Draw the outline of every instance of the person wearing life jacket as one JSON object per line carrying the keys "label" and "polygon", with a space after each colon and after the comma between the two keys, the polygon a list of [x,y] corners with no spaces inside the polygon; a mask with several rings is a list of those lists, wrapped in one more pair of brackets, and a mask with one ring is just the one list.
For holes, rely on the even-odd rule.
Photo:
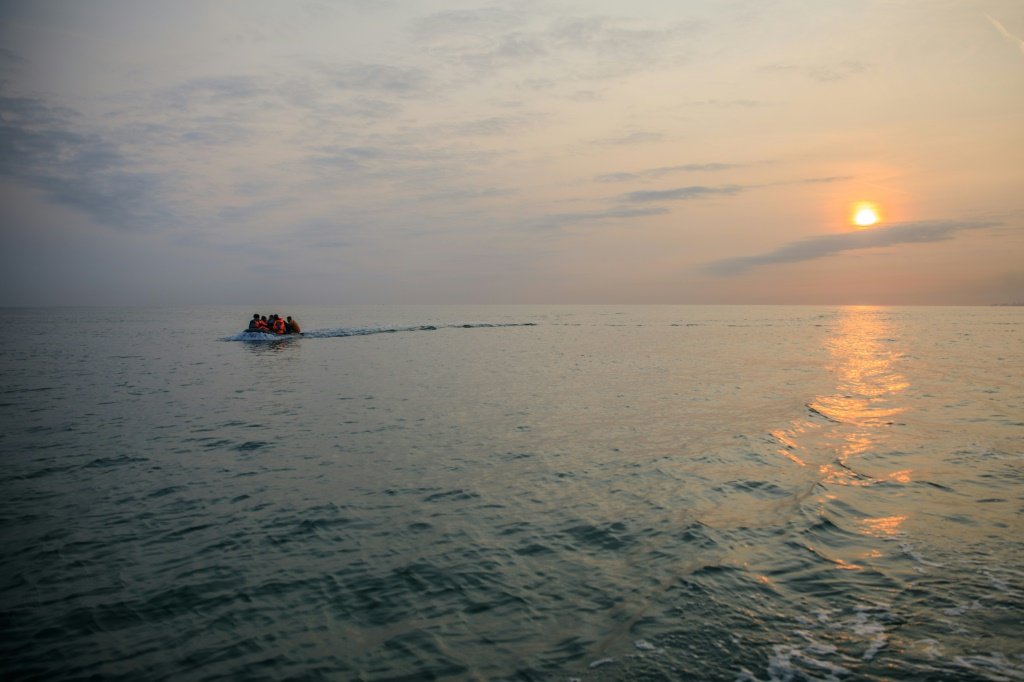
{"label": "person wearing life jacket", "polygon": [[287,333],[287,327],[284,319],[283,319],[278,315],[275,314],[273,317],[273,322],[271,327],[272,331],[276,334],[283,335]]}
{"label": "person wearing life jacket", "polygon": [[301,329],[299,323],[290,316],[286,317],[286,329],[287,333],[293,333],[297,334],[301,333]]}
{"label": "person wearing life jacket", "polygon": [[249,331],[259,331],[260,316],[258,313],[253,315],[253,317],[250,321],[248,327]]}
{"label": "person wearing life jacket", "polygon": [[263,332],[269,331],[270,327],[266,316],[262,316],[257,323],[257,330]]}

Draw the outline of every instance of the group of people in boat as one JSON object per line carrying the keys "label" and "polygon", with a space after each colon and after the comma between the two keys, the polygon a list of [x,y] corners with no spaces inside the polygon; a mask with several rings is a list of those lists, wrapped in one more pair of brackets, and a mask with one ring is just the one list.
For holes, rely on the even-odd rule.
{"label": "group of people in boat", "polygon": [[248,331],[280,335],[301,333],[301,329],[298,322],[290,316],[282,319],[280,315],[274,314],[268,316],[255,313],[249,323]]}

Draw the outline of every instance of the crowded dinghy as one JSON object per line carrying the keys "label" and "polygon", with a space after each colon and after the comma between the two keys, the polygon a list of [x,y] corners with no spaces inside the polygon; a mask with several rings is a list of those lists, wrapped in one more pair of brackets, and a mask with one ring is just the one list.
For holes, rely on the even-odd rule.
{"label": "crowded dinghy", "polygon": [[259,335],[260,338],[267,337],[275,338],[285,336],[302,336],[302,331],[299,323],[290,316],[283,318],[277,314],[268,316],[255,313],[248,326],[242,333],[248,335]]}

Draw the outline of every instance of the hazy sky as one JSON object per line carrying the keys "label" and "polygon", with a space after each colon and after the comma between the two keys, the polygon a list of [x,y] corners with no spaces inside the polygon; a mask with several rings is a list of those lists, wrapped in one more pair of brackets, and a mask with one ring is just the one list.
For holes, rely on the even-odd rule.
{"label": "hazy sky", "polygon": [[[0,305],[76,304],[585,303],[983,303],[1024,301],[1024,2],[1018,0],[610,0],[491,2],[440,0],[230,1],[0,0]],[[855,203],[876,203],[882,221],[860,232],[850,222]]]}

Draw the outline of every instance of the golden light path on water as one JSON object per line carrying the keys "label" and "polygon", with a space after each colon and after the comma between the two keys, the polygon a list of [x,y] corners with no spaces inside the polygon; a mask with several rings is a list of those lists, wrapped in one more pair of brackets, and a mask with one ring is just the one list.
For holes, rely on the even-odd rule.
{"label": "golden light path on water", "polygon": [[[825,482],[864,485],[865,481],[850,468],[850,461],[872,448],[877,448],[886,437],[893,420],[908,409],[896,400],[909,386],[907,380],[895,367],[902,353],[888,341],[892,331],[874,307],[847,308],[836,332],[825,344],[833,360],[830,369],[838,380],[835,393],[818,398],[809,405],[810,409],[831,421],[852,427],[836,432],[835,462],[820,465]],[[910,481],[910,471],[889,473],[905,482]]]}
{"label": "golden light path on water", "polygon": [[[904,353],[893,337],[896,333],[880,309],[868,305],[844,308],[834,330],[823,343],[831,360],[827,367],[835,381],[834,391],[817,396],[807,403],[809,416],[771,433],[781,447],[776,452],[802,467],[817,467],[819,474],[818,481],[825,486],[866,487],[885,481],[901,484],[912,482],[913,470],[904,469],[865,475],[858,466],[858,459],[879,452],[890,438],[894,424],[908,409],[906,400],[900,400],[911,384],[897,367]],[[861,535],[888,539],[897,535],[908,516],[902,513],[886,513],[877,517],[865,515],[856,521],[855,526]],[[833,556],[835,568],[845,570],[859,570],[861,565]],[[824,499],[836,500],[836,492],[827,492]]]}

